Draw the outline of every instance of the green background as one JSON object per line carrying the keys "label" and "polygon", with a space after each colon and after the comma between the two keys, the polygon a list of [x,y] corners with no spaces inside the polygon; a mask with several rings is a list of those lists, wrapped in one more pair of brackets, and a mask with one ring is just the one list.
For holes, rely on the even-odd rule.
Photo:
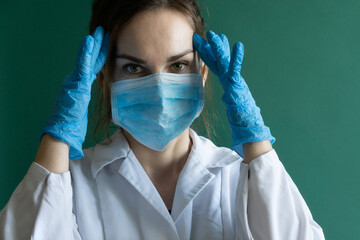
{"label": "green background", "polygon": [[[227,34],[231,45],[240,40],[246,47],[242,73],[262,113],[263,118],[277,140],[273,146],[276,150],[282,162],[299,189],[308,205],[316,222],[322,226],[327,239],[357,239],[360,234],[360,206],[360,192],[359,183],[360,155],[358,151],[360,85],[359,46],[360,38],[360,0],[322,0],[282,1],[254,0],[250,1],[200,0],[201,7],[209,28],[218,33]],[[39,143],[40,133],[46,122],[65,75],[73,70],[79,42],[87,33],[92,1],[18,1],[1,1],[0,16],[0,210],[4,207],[15,188],[22,179],[35,157]],[[231,147],[231,137],[221,98],[221,87],[213,76],[213,99],[219,122],[210,121],[217,135],[214,141],[218,145]],[[89,133],[84,146],[89,147],[95,143]],[[92,133],[92,123],[87,132]]]}

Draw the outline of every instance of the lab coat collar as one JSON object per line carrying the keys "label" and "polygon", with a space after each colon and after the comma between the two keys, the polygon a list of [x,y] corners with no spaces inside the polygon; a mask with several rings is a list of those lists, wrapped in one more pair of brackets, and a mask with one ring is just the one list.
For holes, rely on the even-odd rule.
{"label": "lab coat collar", "polygon": [[176,223],[187,210],[187,208],[192,201],[211,181],[216,176],[210,169],[224,166],[239,160],[241,158],[236,153],[232,154],[232,151],[226,148],[219,148],[206,138],[200,137],[192,130],[190,130],[190,135],[193,141],[193,145],[187,160],[181,172],[177,183],[173,202],[171,215],[169,215],[166,207],[152,182],[132,151],[130,151],[128,155],[121,164],[121,165],[118,171],[138,192],[155,209],[157,210],[170,225],[175,230],[173,223]]}
{"label": "lab coat collar", "polygon": [[[110,138],[111,142],[105,140],[100,144],[88,149],[84,149],[84,154],[91,160],[91,170],[93,178],[95,179],[98,173],[102,168],[118,159],[127,157],[131,151],[131,149],[121,129],[119,127]],[[190,135],[193,141],[193,144],[191,152],[197,160],[203,167],[208,169],[213,168],[226,166],[242,158],[235,152],[225,148],[215,146],[211,141],[203,137],[197,135],[195,131],[190,128]],[[223,153],[227,152],[227,154]]]}
{"label": "lab coat collar", "polygon": [[233,151],[227,148],[217,147],[209,140],[203,137],[198,136],[194,130],[190,129],[190,134],[193,141],[193,145],[187,161],[179,177],[176,189],[171,216],[176,223],[188,205],[196,196],[215,176],[210,169],[215,168],[223,167],[237,161],[241,160],[241,157]]}
{"label": "lab coat collar", "polygon": [[190,135],[193,141],[193,145],[191,151],[201,163],[204,167],[208,169],[213,168],[223,167],[228,165],[234,162],[242,159],[236,152],[228,148],[224,147],[220,147],[216,146],[213,142],[206,138],[198,135],[194,130],[190,129]]}
{"label": "lab coat collar", "polygon": [[203,137],[198,136],[194,130],[190,129],[190,135],[193,141],[193,145],[187,161],[180,175],[177,183],[171,215],[168,214],[166,207],[163,203],[159,194],[155,194],[156,190],[141,165],[137,160],[130,148],[120,128],[111,137],[111,142],[107,145],[98,145],[85,151],[91,162],[91,169],[93,178],[95,179],[99,171],[107,165],[119,159],[124,158],[118,171],[140,193],[165,219],[175,231],[175,223],[179,220],[180,216],[185,212],[188,206],[197,195],[216,175],[209,169],[214,168],[223,167],[241,159],[239,155],[227,148],[216,147],[211,141]]}

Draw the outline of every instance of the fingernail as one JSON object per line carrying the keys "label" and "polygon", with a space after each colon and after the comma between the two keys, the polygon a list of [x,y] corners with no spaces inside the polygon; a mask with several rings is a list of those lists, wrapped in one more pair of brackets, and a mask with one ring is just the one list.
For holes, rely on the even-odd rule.
{"label": "fingernail", "polygon": [[100,26],[98,26],[95,30],[94,34],[93,32],[93,37],[99,36],[100,34],[103,35],[103,28]]}
{"label": "fingernail", "polygon": [[209,29],[209,34],[213,35],[217,35],[216,34],[214,31],[210,30]]}
{"label": "fingernail", "polygon": [[209,30],[207,34],[207,38],[210,39],[212,39],[215,35],[216,37],[216,33],[211,30]]}

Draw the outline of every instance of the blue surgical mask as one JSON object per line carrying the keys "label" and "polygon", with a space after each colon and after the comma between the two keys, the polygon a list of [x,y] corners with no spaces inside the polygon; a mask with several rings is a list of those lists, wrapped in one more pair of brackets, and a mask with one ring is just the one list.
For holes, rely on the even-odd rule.
{"label": "blue surgical mask", "polygon": [[163,151],[170,141],[178,136],[187,128],[191,125],[195,118],[199,116],[203,109],[204,101],[204,96],[202,78],[201,74],[185,74],[163,73],[157,73],[143,77],[123,80],[115,82],[111,84],[111,102],[113,122],[127,131],[138,141],[144,145],[156,151]]}

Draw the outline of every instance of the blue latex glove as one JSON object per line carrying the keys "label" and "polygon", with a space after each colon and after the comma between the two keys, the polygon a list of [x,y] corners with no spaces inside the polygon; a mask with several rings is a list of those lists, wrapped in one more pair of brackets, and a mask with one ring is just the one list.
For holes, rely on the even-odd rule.
{"label": "blue latex glove", "polygon": [[194,46],[201,58],[210,69],[219,79],[224,90],[224,94],[222,100],[226,107],[228,120],[231,128],[233,144],[233,149],[243,158],[243,144],[249,142],[257,142],[266,140],[270,140],[271,144],[275,143],[275,139],[271,134],[269,128],[265,126],[260,112],[260,108],[256,106],[255,100],[253,98],[245,81],[240,74],[244,52],[244,48],[242,42],[237,42],[233,47],[232,53],[230,57],[230,49],[228,39],[224,34],[218,35],[209,30],[207,37],[208,42],[202,37],[195,33],[193,37]]}
{"label": "blue latex glove", "polygon": [[65,77],[60,93],[56,100],[47,123],[41,134],[41,138],[46,133],[61,141],[66,142],[69,146],[69,158],[72,159],[82,158],[84,156],[82,150],[82,145],[85,139],[88,121],[88,107],[91,96],[91,87],[93,82],[96,78],[96,75],[101,69],[105,63],[107,55],[109,43],[109,33],[105,34],[103,29],[100,25],[92,35],[86,36],[82,41],[79,47],[75,71],[72,72]]}

